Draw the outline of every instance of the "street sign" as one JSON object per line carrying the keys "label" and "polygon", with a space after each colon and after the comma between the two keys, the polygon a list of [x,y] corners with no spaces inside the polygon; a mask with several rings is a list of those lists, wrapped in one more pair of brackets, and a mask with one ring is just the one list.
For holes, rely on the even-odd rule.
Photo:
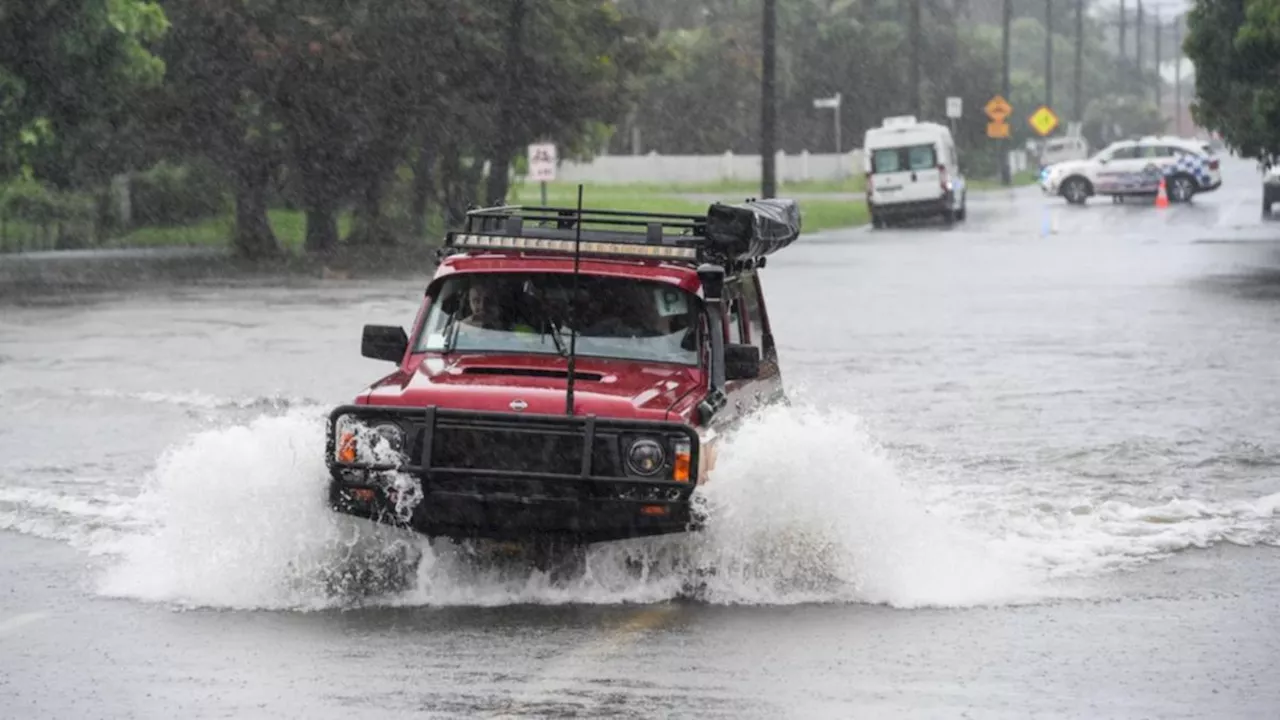
{"label": "street sign", "polygon": [[840,93],[836,93],[834,96],[827,98],[817,98],[813,100],[813,106],[817,109],[833,109],[841,107],[842,98]]}
{"label": "street sign", "polygon": [[962,98],[960,97],[951,96],[946,98],[946,115],[948,118],[959,119],[962,115]]}
{"label": "street sign", "polygon": [[529,179],[540,182],[552,182],[556,180],[557,158],[557,146],[552,143],[529,144],[528,151]]}
{"label": "street sign", "polygon": [[984,111],[991,120],[1001,124],[1012,112],[1012,108],[1006,100],[1001,95],[996,95],[984,106]]}
{"label": "street sign", "polygon": [[987,134],[989,138],[997,139],[1008,138],[1010,135],[1010,126],[1006,123],[1002,121],[995,121],[987,123]]}
{"label": "street sign", "polygon": [[1058,118],[1047,106],[1042,106],[1027,119],[1032,128],[1038,132],[1041,136],[1049,135],[1058,125]]}

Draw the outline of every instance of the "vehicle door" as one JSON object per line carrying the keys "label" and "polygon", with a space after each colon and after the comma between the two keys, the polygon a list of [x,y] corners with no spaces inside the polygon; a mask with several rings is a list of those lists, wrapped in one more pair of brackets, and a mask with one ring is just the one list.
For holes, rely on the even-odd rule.
{"label": "vehicle door", "polygon": [[726,381],[726,396],[735,416],[740,416],[751,412],[762,405],[780,401],[784,394],[776,347],[769,326],[758,273],[752,272],[740,276],[726,284],[726,346],[730,344],[751,346],[760,353],[759,371],[756,377]]}
{"label": "vehicle door", "polygon": [[895,147],[877,148],[871,151],[871,202],[875,205],[886,205],[933,200],[939,197],[941,190],[938,155],[935,142],[919,142]]}
{"label": "vehicle door", "polygon": [[1137,192],[1141,184],[1141,171],[1145,161],[1139,156],[1139,147],[1134,144],[1127,144],[1114,147],[1109,152],[1105,151],[1097,159],[1093,182],[1096,193],[1114,193]]}
{"label": "vehicle door", "polygon": [[1158,192],[1160,180],[1171,172],[1177,156],[1173,148],[1165,145],[1141,145],[1139,149],[1139,156],[1142,160],[1141,179],[1142,192]]}

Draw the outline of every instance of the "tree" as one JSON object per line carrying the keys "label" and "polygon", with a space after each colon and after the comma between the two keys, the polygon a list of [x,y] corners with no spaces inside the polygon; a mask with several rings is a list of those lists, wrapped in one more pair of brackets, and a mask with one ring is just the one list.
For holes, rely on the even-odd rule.
{"label": "tree", "polygon": [[248,258],[274,257],[284,252],[270,225],[267,213],[270,181],[284,160],[283,134],[272,99],[271,78],[261,65],[260,31],[244,0],[166,0],[166,9],[174,28],[158,49],[169,69],[164,86],[148,96],[148,137],[174,155],[202,154],[219,165],[234,185],[235,217],[232,244],[237,253]]}
{"label": "tree", "polygon": [[1275,0],[1197,0],[1188,15],[1184,51],[1196,66],[1195,99],[1192,105],[1193,118],[1204,128],[1219,132],[1227,144],[1246,157],[1254,157],[1268,165],[1275,163],[1280,154],[1280,42],[1280,3]]}
{"label": "tree", "polygon": [[85,0],[61,2],[50,0],[0,0],[0,180],[24,170],[45,176],[56,184],[68,186],[87,174],[100,179],[121,164],[121,153],[97,153],[98,149],[118,144],[115,129],[126,124],[136,90],[159,84],[164,72],[163,62],[149,52],[146,46],[163,35],[169,24],[159,6],[149,0]]}

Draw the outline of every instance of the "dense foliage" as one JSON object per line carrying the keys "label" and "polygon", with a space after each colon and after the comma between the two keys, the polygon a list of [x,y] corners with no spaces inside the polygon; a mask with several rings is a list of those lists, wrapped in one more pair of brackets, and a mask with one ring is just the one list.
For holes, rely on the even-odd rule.
{"label": "dense foliage", "polygon": [[[340,243],[383,244],[426,235],[429,217],[453,221],[470,203],[504,201],[530,141],[553,140],[567,157],[601,152],[754,153],[760,141],[760,0],[0,0],[0,180],[24,177],[64,192],[97,193],[104,222],[119,204],[105,200],[112,178],[127,172],[133,178],[134,222],[173,223],[234,208],[235,247],[248,256],[269,256],[282,252],[268,219],[268,209],[283,204],[305,212],[307,250],[327,252]],[[857,145],[865,128],[914,107],[907,83],[911,41],[904,6],[899,0],[796,0],[779,3],[779,149],[826,153],[834,144],[831,112],[814,109],[812,99],[842,93],[842,150]],[[947,95],[962,96],[966,112],[957,129],[972,172],[994,168],[994,144],[987,140],[981,107],[1000,87],[1000,30],[988,18],[999,3],[988,0],[921,0],[921,115],[940,119]],[[1025,119],[1043,101],[1044,3],[1017,0],[1012,37],[1013,125],[1017,142],[1032,137]],[[1086,28],[1084,87],[1098,128],[1105,128],[1149,80],[1136,71],[1118,72],[1099,26]],[[1065,123],[1073,109],[1074,24],[1065,10],[1053,25],[1055,106]],[[339,237],[338,215],[346,210],[355,214],[348,237]]]}
{"label": "dense foliage", "polygon": [[1274,164],[1280,156],[1280,5],[1276,0],[1198,0],[1189,14],[1185,52],[1197,65],[1196,100],[1191,110],[1198,123],[1221,134],[1225,142],[1245,156],[1257,158],[1266,164]]}

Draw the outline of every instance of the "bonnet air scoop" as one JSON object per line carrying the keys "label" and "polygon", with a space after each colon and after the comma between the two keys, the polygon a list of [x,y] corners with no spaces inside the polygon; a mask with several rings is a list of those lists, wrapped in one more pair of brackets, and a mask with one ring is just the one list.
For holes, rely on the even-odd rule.
{"label": "bonnet air scoop", "polygon": [[[570,376],[568,370],[539,368],[509,367],[468,367],[463,370],[463,375],[480,375],[526,377],[566,379]],[[575,380],[594,382],[602,380],[603,374],[592,372],[574,371]]]}

